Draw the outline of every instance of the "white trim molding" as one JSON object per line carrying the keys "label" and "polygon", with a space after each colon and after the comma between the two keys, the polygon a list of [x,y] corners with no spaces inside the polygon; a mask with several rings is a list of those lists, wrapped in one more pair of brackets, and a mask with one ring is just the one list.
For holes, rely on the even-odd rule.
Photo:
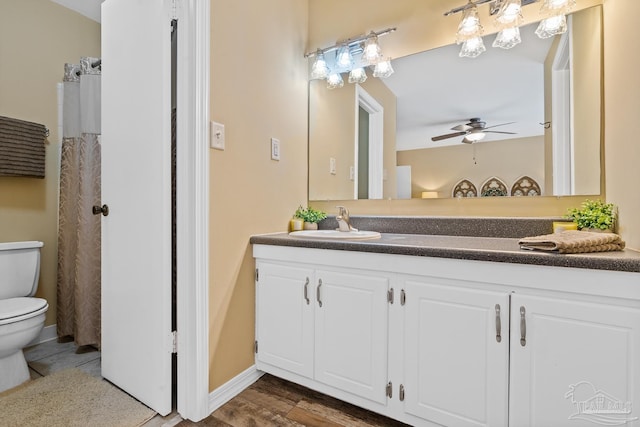
{"label": "white trim molding", "polygon": [[211,413],[226,403],[241,392],[259,379],[265,373],[256,369],[255,365],[253,365],[212,392],[209,394],[209,411]]}
{"label": "white trim molding", "polygon": [[177,373],[178,377],[177,410],[180,415],[193,421],[199,421],[209,415],[209,260],[209,164],[208,139],[210,76],[210,0],[177,0],[178,31],[177,128],[177,251],[178,255],[177,268],[178,275],[177,288]]}

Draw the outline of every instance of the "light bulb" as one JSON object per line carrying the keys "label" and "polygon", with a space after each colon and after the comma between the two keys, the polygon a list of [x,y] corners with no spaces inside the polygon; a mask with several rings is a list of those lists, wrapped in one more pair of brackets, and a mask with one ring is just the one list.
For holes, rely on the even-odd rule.
{"label": "light bulb", "polygon": [[558,34],[561,34],[567,31],[566,16],[564,15],[558,15],[542,20],[534,33],[539,36],[538,37],[542,39],[549,38]]}
{"label": "light bulb", "polygon": [[322,52],[318,51],[316,54],[316,58],[312,66],[311,75],[311,79],[326,79],[329,74],[329,69],[325,60]]}
{"label": "light bulb", "polygon": [[474,58],[478,56],[486,50],[483,42],[482,37],[476,37],[466,40],[463,44],[461,50],[459,54],[460,57],[465,57]]}
{"label": "light bulb", "polygon": [[363,65],[374,65],[378,63],[382,58],[382,54],[381,49],[377,42],[377,36],[374,34],[366,40],[365,45],[363,49],[362,59]]}
{"label": "light bulb", "polygon": [[513,27],[511,28],[506,28],[500,31],[496,37],[492,45],[494,47],[499,47],[505,49],[509,49],[515,46],[521,42],[520,32],[518,27]]}
{"label": "light bulb", "polygon": [[332,89],[340,88],[344,86],[344,82],[340,73],[331,73],[327,78],[327,88]]}
{"label": "light bulb", "polygon": [[517,25],[521,22],[522,18],[521,12],[522,8],[521,0],[505,0],[500,9],[496,17],[497,21],[502,24],[513,24]]}
{"label": "light bulb", "polygon": [[464,10],[462,19],[458,27],[456,43],[459,44],[469,39],[481,36],[484,28],[480,25],[480,21],[478,15],[477,7],[474,4],[474,6]]}
{"label": "light bulb", "polygon": [[339,70],[350,71],[354,64],[354,60],[349,49],[348,45],[345,44],[339,48],[336,57],[336,65]]}
{"label": "light bulb", "polygon": [[379,78],[386,78],[392,75],[394,72],[393,68],[391,64],[391,57],[381,61],[376,64],[374,69],[373,76]]}
{"label": "light bulb", "polygon": [[366,72],[363,68],[359,67],[361,68],[356,68],[352,70],[349,74],[349,78],[348,79],[349,83],[363,83],[365,82],[367,78]]}

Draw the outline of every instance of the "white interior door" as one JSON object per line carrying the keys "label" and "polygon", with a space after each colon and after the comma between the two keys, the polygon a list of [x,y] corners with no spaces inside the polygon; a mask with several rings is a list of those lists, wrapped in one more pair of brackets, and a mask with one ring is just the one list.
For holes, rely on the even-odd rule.
{"label": "white interior door", "polygon": [[102,376],[164,416],[171,412],[171,175],[170,140],[171,136],[170,95],[170,15],[166,2],[154,0],[106,0],[102,6],[102,201],[111,211],[102,221]]}

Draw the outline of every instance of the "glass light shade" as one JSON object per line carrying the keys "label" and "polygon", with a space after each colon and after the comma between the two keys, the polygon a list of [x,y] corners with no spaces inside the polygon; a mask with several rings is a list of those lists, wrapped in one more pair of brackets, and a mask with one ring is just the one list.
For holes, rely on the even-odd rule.
{"label": "glass light shade", "polygon": [[374,65],[378,63],[383,58],[381,49],[377,41],[377,36],[372,35],[365,41],[365,45],[363,49],[362,59],[363,65]]}
{"label": "glass light shade", "polygon": [[482,53],[486,51],[482,38],[483,37],[478,37],[480,36],[467,40],[463,44],[461,50],[459,54],[460,57],[465,57],[474,58],[478,56]]}
{"label": "glass light shade", "polygon": [[332,89],[340,88],[344,86],[344,82],[342,77],[340,73],[331,73],[327,78],[327,88]]}
{"label": "glass light shade", "polygon": [[391,57],[381,61],[376,64],[374,69],[373,76],[379,78],[386,78],[390,76],[395,72],[391,64]]}
{"label": "glass light shade", "polygon": [[497,35],[492,45],[493,47],[497,47],[505,49],[510,49],[520,43],[521,43],[521,40],[519,28],[517,26],[510,28],[506,28],[500,31]]}
{"label": "glass light shade", "polygon": [[348,79],[349,83],[364,83],[367,79],[366,71],[362,68],[360,67],[361,68],[356,68],[352,70],[349,74],[349,78]]}
{"label": "glass light shade", "polygon": [[316,54],[316,58],[312,66],[311,71],[311,79],[326,79],[329,74],[329,69],[325,60],[323,53],[319,52]]}
{"label": "glass light shade", "polygon": [[556,14],[560,13],[565,14],[571,10],[576,4],[576,0],[544,0],[540,13],[545,14]]}
{"label": "glass light shade", "polygon": [[472,142],[476,142],[481,140],[485,138],[486,134],[483,132],[473,132],[471,133],[467,134],[465,138],[470,141]]}
{"label": "glass light shade", "polygon": [[561,34],[567,31],[566,16],[564,15],[558,15],[542,20],[534,33],[541,39],[549,38],[558,34]]}
{"label": "glass light shade", "polygon": [[522,7],[521,0],[504,0],[504,1],[496,17],[497,22],[501,24],[510,25],[519,25],[522,20],[522,13],[521,15]]}
{"label": "glass light shade", "polygon": [[458,27],[457,34],[456,43],[459,44],[469,39],[481,36],[483,31],[483,27],[480,24],[477,7],[475,5],[464,10],[462,19]]}
{"label": "glass light shade", "polygon": [[338,69],[346,71],[350,71],[354,64],[354,60],[349,49],[348,45],[343,45],[338,49],[336,57],[336,65]]}

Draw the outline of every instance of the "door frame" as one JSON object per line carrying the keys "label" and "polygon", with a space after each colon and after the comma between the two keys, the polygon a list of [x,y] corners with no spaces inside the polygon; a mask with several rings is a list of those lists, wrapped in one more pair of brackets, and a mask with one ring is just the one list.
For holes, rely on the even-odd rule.
{"label": "door frame", "polygon": [[209,162],[209,134],[208,130],[210,89],[210,0],[174,0],[173,5],[178,22],[177,125],[177,162],[176,166],[177,184],[177,299],[177,411],[183,417],[197,422],[209,415]]}
{"label": "door frame", "polygon": [[358,178],[359,135],[358,126],[359,108],[361,107],[369,113],[369,183],[368,187],[369,195],[369,199],[383,199],[383,131],[384,109],[382,105],[361,86],[358,83],[355,87],[355,143],[354,166],[354,199],[358,200]]}

